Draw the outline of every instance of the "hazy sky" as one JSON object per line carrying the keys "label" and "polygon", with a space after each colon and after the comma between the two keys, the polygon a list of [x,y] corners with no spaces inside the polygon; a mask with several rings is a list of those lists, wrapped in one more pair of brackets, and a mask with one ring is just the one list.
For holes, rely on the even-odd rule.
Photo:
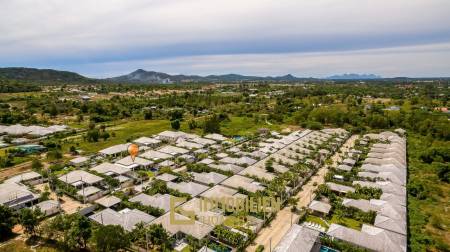
{"label": "hazy sky", "polygon": [[386,77],[401,76],[421,77],[432,76],[450,76],[450,0],[95,0],[0,0],[0,67],[17,66],[48,68],[75,71],[90,77],[108,77],[127,73],[139,68],[170,73],[199,74],[212,74],[235,73],[258,75],[282,75],[290,73],[300,77],[321,77],[343,73],[375,73]]}

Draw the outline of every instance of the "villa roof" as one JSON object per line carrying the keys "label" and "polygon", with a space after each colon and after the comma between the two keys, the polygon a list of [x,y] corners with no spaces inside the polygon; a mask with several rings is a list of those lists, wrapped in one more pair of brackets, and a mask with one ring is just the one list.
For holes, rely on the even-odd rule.
{"label": "villa roof", "polygon": [[199,182],[197,183],[212,184],[217,184],[221,182],[227,178],[228,177],[224,175],[219,173],[213,172],[204,172],[200,173],[192,172],[191,173],[194,177],[194,181]]}
{"label": "villa roof", "polygon": [[133,143],[135,143],[139,145],[150,145],[157,144],[161,143],[161,140],[153,138],[145,137],[141,137],[139,138],[134,140]]}
{"label": "villa roof", "polygon": [[262,191],[266,188],[253,180],[254,179],[249,178],[239,175],[232,175],[234,176],[230,177],[221,183],[222,185],[237,189],[242,188],[247,191],[254,193],[258,191]]}
{"label": "villa roof", "polygon": [[106,155],[113,155],[125,152],[127,152],[129,144],[118,144],[104,149],[99,151],[99,153]]}
{"label": "villa roof", "polygon": [[[213,229],[213,227],[195,220],[193,224],[185,225],[187,224],[180,224],[174,223],[171,219],[171,213],[167,213],[162,216],[154,220],[151,224],[161,224],[164,228],[166,230],[173,235],[179,232],[189,235],[193,236],[194,238],[201,239],[208,235]],[[174,218],[177,220],[183,220],[187,221],[189,218],[178,213],[174,213]]]}
{"label": "villa roof", "polygon": [[339,184],[331,182],[327,182],[326,184],[330,189],[330,190],[339,192],[342,193],[353,192],[356,190],[352,187],[351,187]]}
{"label": "villa roof", "polygon": [[81,190],[77,191],[77,195],[82,196],[88,197],[97,193],[101,191],[102,190],[94,186],[89,186],[87,187],[83,187]]}
{"label": "villa roof", "polygon": [[59,177],[58,179],[63,182],[65,183],[72,184],[83,181],[85,183],[90,184],[94,184],[99,182],[103,180],[103,178],[93,174],[87,172],[82,170],[75,170]]}
{"label": "villa roof", "polygon": [[108,195],[96,200],[95,203],[96,203],[104,207],[108,208],[113,206],[121,202],[121,199],[117,197],[112,195]]}
{"label": "villa roof", "polygon": [[148,224],[156,218],[139,210],[135,209],[129,210],[131,209],[125,209],[119,212],[117,212],[109,208],[103,210],[90,216],[89,218],[95,221],[100,224],[105,225],[119,225],[123,227],[126,231],[131,231],[135,228],[136,224],[141,223]]}
{"label": "villa roof", "polygon": [[102,174],[113,173],[118,175],[122,175],[131,171],[129,168],[114,164],[107,162],[103,163],[102,163],[90,169],[90,170],[95,171]]}
{"label": "villa roof", "polygon": [[163,159],[161,160],[168,159],[169,159],[173,157],[173,155],[157,151],[153,150],[149,150],[145,152],[144,153],[139,155],[139,156],[144,158],[147,159],[155,161],[158,160]]}
{"label": "villa roof", "polygon": [[309,207],[309,209],[326,214],[328,214],[331,208],[331,205],[327,203],[320,201],[313,200],[310,204]]}
{"label": "villa roof", "polygon": [[226,138],[222,135],[215,133],[211,134],[208,134],[203,137],[206,138],[218,141],[224,141],[228,138]]}
{"label": "villa roof", "polygon": [[14,183],[2,183],[4,184],[0,184],[0,205],[5,205],[10,207],[14,207],[16,205],[20,205],[20,204],[35,200],[39,198],[39,195],[35,194],[29,190],[26,186],[20,184]]}
{"label": "villa roof", "polygon": [[116,165],[119,165],[127,167],[132,166],[148,166],[154,164],[154,162],[140,157],[135,157],[134,160],[134,162],[131,156],[127,156],[115,162]]}
{"label": "villa roof", "polygon": [[207,190],[209,187],[204,185],[192,182],[180,182],[182,183],[167,182],[167,186],[170,188],[177,190],[181,192],[190,194],[193,198],[194,197]]}
{"label": "villa roof", "polygon": [[[156,207],[162,209],[167,213],[170,209],[170,201],[172,196],[168,194],[156,194],[151,196],[143,193],[140,194],[129,199],[130,202],[138,202],[143,205],[145,206],[149,206]],[[177,206],[181,204],[181,202],[176,202],[175,206]]]}
{"label": "villa roof", "polygon": [[160,152],[172,155],[184,154],[189,153],[189,150],[182,148],[174,146],[168,145],[167,145],[157,150]]}
{"label": "villa roof", "polygon": [[286,235],[284,235],[282,239],[274,249],[273,252],[292,252],[302,251],[312,251],[315,244],[319,237],[320,232],[300,225],[295,224],[291,226],[291,227]]}

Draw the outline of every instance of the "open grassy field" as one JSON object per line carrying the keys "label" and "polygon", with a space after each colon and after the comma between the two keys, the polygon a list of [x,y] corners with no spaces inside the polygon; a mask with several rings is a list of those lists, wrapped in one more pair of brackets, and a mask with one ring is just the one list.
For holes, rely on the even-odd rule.
{"label": "open grassy field", "polygon": [[[118,121],[108,126],[107,129],[111,136],[107,141],[100,139],[99,142],[90,142],[84,141],[81,134],[66,138],[63,142],[63,150],[68,151],[71,145],[88,153],[92,153],[116,144],[124,143],[130,140],[143,136],[150,136],[166,130],[171,130],[170,120],[138,120],[136,121],[126,121],[128,122]],[[241,135],[250,135],[256,132],[258,128],[268,128],[272,130],[280,130],[284,127],[281,125],[271,125],[262,120],[256,123],[253,118],[243,117],[231,117],[229,121],[223,122],[221,125],[221,133],[228,136]],[[180,130],[186,132],[202,135],[202,129],[198,128],[193,130],[189,130],[187,120],[182,121]],[[115,136],[112,136],[114,132]]]}
{"label": "open grassy field", "polygon": [[[419,158],[421,153],[431,147],[436,146],[449,146],[447,142],[431,141],[425,137],[416,135],[410,135],[408,140],[409,176],[408,189],[409,193],[408,202],[408,210],[410,241],[411,251],[450,251],[450,184],[439,180],[435,165],[425,163]],[[420,198],[411,194],[413,190],[421,194]]]}
{"label": "open grassy field", "polygon": [[243,136],[252,134],[256,132],[258,128],[268,128],[272,130],[279,130],[283,129],[283,125],[268,124],[263,120],[259,120],[257,123],[253,118],[245,117],[230,117],[230,121],[223,122],[221,126],[221,133],[228,136],[239,135]]}
{"label": "open grassy field", "polygon": [[[110,133],[111,137],[105,141],[101,139],[99,142],[90,142],[84,141],[81,135],[75,137],[71,137],[67,138],[63,145],[63,150],[67,151],[72,145],[88,153],[92,153],[111,146],[117,144],[125,143],[130,140],[143,136],[150,136],[171,128],[169,121],[165,120],[142,120],[140,121],[131,121],[123,123],[118,123],[114,126],[108,127],[107,130]],[[111,136],[114,132],[115,136]]]}

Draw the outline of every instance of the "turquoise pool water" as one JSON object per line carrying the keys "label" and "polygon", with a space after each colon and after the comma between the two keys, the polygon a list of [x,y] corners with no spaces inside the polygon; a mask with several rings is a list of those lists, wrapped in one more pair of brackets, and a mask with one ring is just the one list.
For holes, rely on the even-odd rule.
{"label": "turquoise pool water", "polygon": [[321,246],[320,251],[321,252],[338,252],[338,251],[331,248],[325,246]]}

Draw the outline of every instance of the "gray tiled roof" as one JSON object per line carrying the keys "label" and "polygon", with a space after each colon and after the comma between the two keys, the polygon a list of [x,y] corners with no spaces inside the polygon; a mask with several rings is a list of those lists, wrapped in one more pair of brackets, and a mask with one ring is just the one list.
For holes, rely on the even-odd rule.
{"label": "gray tiled roof", "polygon": [[312,250],[315,244],[319,237],[320,232],[312,229],[307,228],[307,227],[294,224],[289,230],[287,234],[283,236],[283,238],[273,250],[275,252],[294,252],[303,251],[308,252]]}

